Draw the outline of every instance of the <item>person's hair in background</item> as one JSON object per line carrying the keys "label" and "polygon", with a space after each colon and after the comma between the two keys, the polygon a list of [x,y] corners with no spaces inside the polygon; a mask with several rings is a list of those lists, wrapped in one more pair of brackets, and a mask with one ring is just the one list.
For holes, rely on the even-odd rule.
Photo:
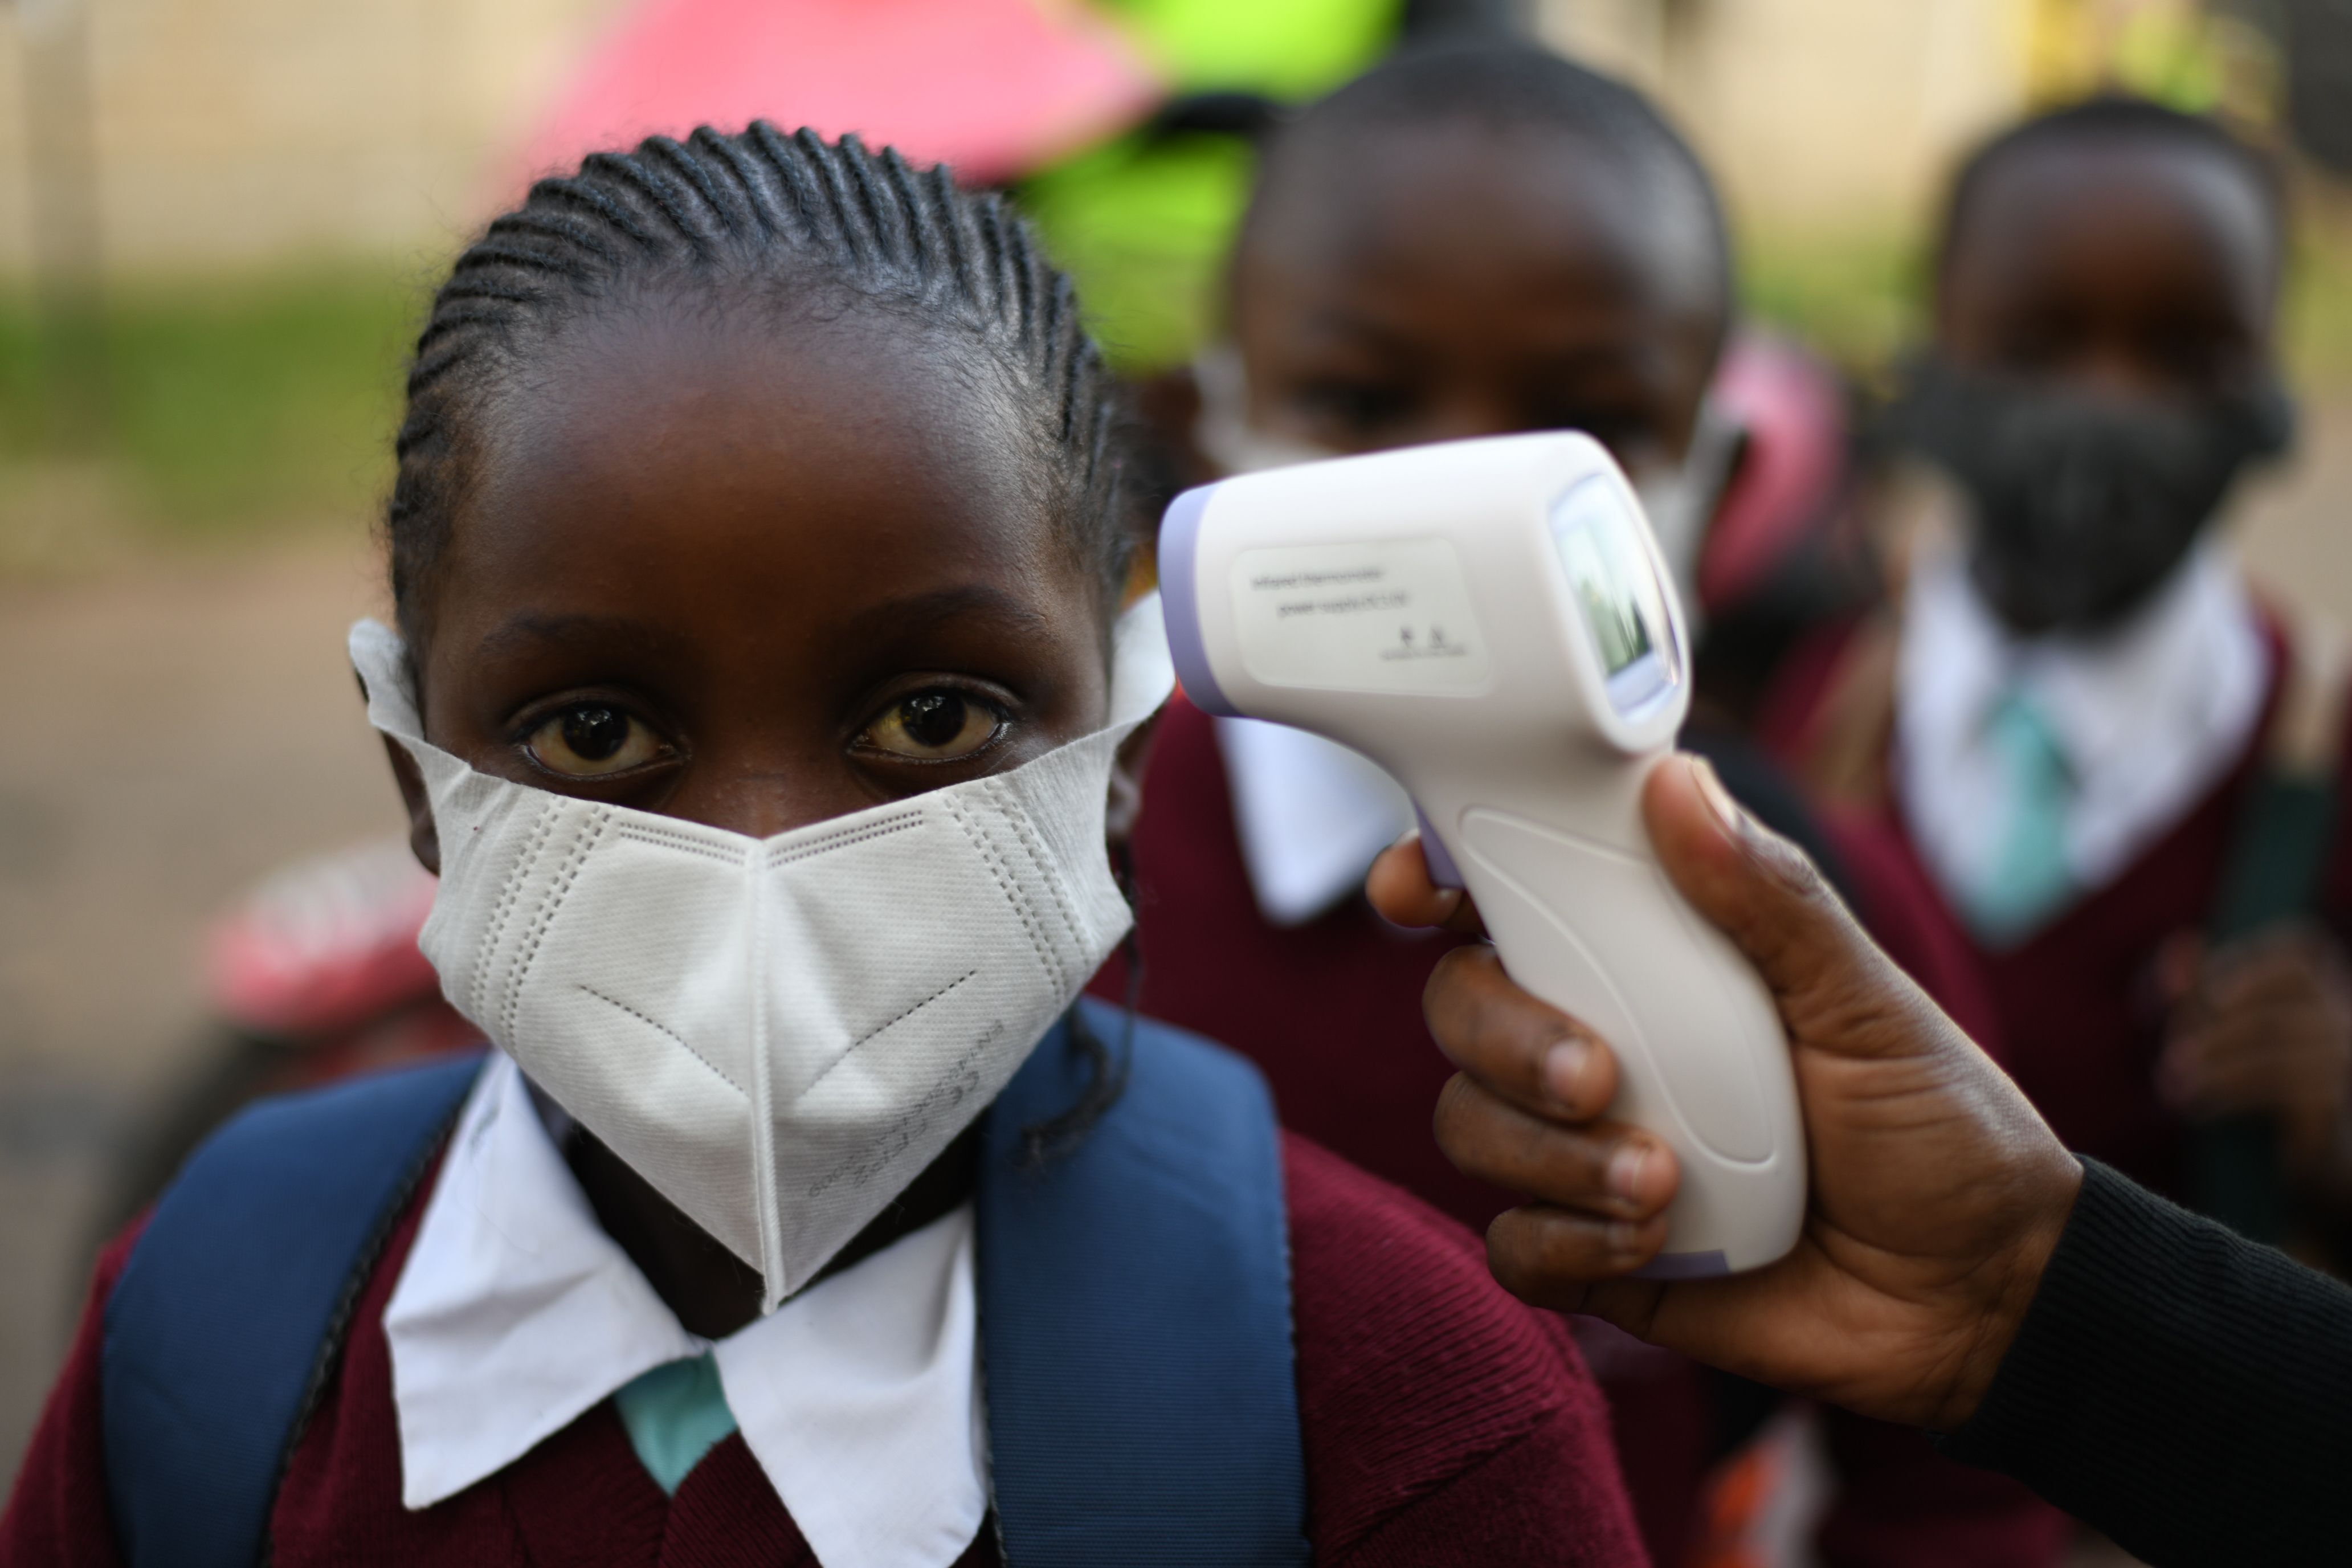
{"label": "person's hair in background", "polygon": [[968,378],[1003,393],[1021,410],[1024,451],[1045,482],[1045,502],[1114,608],[1139,540],[1134,503],[1126,492],[1126,430],[1118,388],[1082,323],[1072,289],[1000,197],[961,195],[944,165],[916,173],[893,150],[871,155],[851,136],[831,143],[806,129],[787,136],[762,121],[735,138],[701,128],[684,143],[656,137],[634,152],[591,154],[575,176],[539,181],[520,208],[499,218],[456,261],[415,345],[385,527],[395,608],[413,641],[428,626],[433,576],[474,466],[536,351],[582,320],[673,294],[698,294],[784,312],[843,307],[852,296],[871,312],[907,317],[966,352]]}
{"label": "person's hair in background", "polygon": [[1733,312],[1730,247],[1718,197],[1696,155],[1654,105],[1631,87],[1529,45],[1441,43],[1402,53],[1307,110],[1271,140],[1228,268],[1225,316],[1244,376],[1240,409],[1214,406],[1227,388],[1210,385],[1211,415],[1237,415],[1248,429],[1309,449],[1360,451],[1453,437],[1572,426],[1596,434],[1637,474],[1677,463],[1688,450]]}
{"label": "person's hair in background", "polygon": [[1973,575],[1990,605],[2020,632],[2097,628],[2120,621],[2167,579],[2215,516],[2243,468],[2284,449],[2292,432],[2291,408],[2278,381],[2273,335],[2288,243],[2285,191],[2270,159],[2212,121],[2131,98],[2100,98],[2044,113],[1994,137],[1966,160],[1951,184],[1935,251],[1936,351],[1916,368],[1897,421],[1905,436],[1951,473],[1972,500]]}

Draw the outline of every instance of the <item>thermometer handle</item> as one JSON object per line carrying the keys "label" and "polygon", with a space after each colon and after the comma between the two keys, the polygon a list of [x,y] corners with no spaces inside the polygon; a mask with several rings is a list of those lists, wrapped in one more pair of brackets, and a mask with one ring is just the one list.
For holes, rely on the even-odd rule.
{"label": "thermometer handle", "polygon": [[1436,845],[1475,899],[1507,973],[1522,987],[1581,1021],[1612,1047],[1621,1068],[1621,1089],[1612,1115],[1650,1131],[1675,1150],[1683,1174],[1664,1252],[1643,1273],[1653,1278],[1685,1278],[1741,1271],[1777,1260],[1795,1245],[1806,1197],[1804,1145],[1785,1034],[1774,999],[1736,948],[1682,898],[1651,855],[1604,843],[1565,824],[1477,804],[1454,803],[1423,816],[1426,831],[1435,817]]}

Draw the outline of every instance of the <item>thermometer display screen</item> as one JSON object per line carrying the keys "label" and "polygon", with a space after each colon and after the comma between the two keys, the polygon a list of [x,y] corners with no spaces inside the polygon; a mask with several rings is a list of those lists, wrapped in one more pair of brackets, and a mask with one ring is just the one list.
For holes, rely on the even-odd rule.
{"label": "thermometer display screen", "polygon": [[1573,488],[1555,507],[1550,528],[1571,592],[1600,659],[1612,705],[1629,716],[1649,706],[1679,681],[1670,614],[1637,518],[1632,516],[1618,489],[1604,480],[1593,478]]}

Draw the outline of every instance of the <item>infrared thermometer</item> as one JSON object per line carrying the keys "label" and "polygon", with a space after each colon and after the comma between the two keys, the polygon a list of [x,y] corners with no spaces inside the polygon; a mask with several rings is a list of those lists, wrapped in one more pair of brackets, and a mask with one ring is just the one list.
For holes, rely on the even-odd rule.
{"label": "infrared thermometer", "polygon": [[1612,1114],[1653,1131],[1675,1150],[1683,1174],[1664,1252],[1643,1272],[1651,1279],[1702,1278],[1768,1265],[1794,1247],[1805,1200],[1805,1151],[1786,1039],[1773,998],[1729,942],[1682,899],[1657,863],[1640,814],[1643,778],[1671,750],[1690,702],[1690,655],[1670,576],[1633,490],[1605,449],[1586,436],[1562,432],[1446,443],[1259,471],[1184,492],[1167,510],[1158,555],[1168,633],[1184,691],[1207,711],[1298,726],[1365,754],[1414,797],[1433,878],[1469,890],[1511,978],[1594,1029],[1616,1052],[1622,1085]]}

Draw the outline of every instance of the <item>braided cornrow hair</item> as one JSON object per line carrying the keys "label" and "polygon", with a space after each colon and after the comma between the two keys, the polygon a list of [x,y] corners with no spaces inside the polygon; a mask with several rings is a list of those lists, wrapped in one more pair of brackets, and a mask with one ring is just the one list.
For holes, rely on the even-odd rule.
{"label": "braided cornrow hair", "polygon": [[1022,405],[1036,455],[1049,473],[1048,501],[1080,560],[1114,601],[1139,535],[1125,480],[1127,426],[1114,381],[1081,322],[1070,281],[1048,263],[1025,226],[996,195],[960,190],[943,165],[915,171],[893,150],[872,153],[853,135],[831,142],[807,129],[787,135],[762,121],[732,136],[701,127],[683,142],[650,137],[631,152],[591,154],[572,176],[538,181],[520,207],[499,217],[456,261],[416,342],[396,445],[397,472],[385,521],[394,607],[413,643],[459,504],[481,415],[536,350],[563,327],[635,291],[657,289],[753,291],[777,300],[835,297],[950,332],[992,361]]}

